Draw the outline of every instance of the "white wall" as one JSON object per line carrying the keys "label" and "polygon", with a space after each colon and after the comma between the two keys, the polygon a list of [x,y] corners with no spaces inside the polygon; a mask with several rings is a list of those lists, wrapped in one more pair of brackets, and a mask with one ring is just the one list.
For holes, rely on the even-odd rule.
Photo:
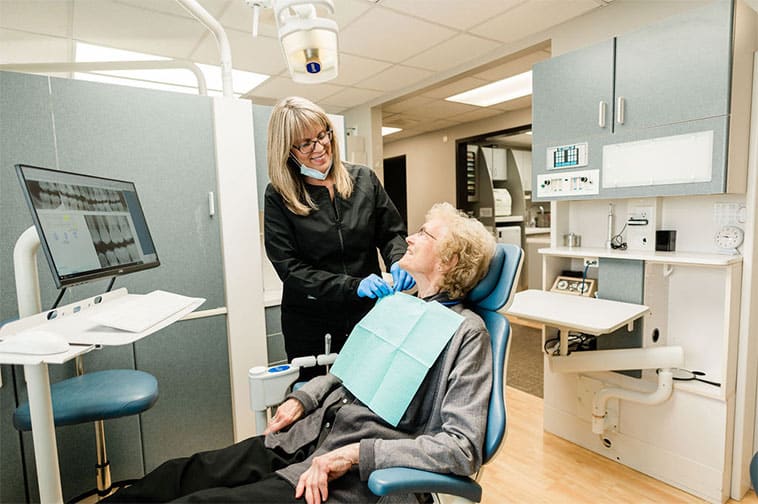
{"label": "white wall", "polygon": [[[346,112],[344,116],[345,126],[348,130],[352,130],[352,134],[356,135],[364,139],[366,152],[367,165],[373,169],[381,180],[383,180],[383,145],[381,133],[381,108],[364,106],[355,108]],[[346,154],[345,159],[350,160]]]}
{"label": "white wall", "polygon": [[217,164],[218,210],[220,221],[227,316],[227,327],[234,437],[235,442],[255,434],[254,419],[249,403],[248,369],[253,366],[267,365],[266,337],[264,312],[261,252],[259,242],[259,220],[255,218],[257,214],[257,195],[253,138],[252,109],[250,102],[222,97],[213,98],[213,116]]}

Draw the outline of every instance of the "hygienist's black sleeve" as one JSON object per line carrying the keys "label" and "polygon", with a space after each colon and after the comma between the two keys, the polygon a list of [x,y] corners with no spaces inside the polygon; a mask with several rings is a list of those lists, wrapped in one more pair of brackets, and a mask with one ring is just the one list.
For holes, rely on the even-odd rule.
{"label": "hygienist's black sleeve", "polygon": [[333,273],[316,268],[301,259],[295,238],[296,230],[289,220],[288,215],[292,213],[287,209],[281,196],[269,185],[266,190],[264,212],[264,237],[266,253],[286,289],[307,296],[312,296],[323,301],[345,302],[357,299],[357,288],[361,279],[350,275]]}
{"label": "hygienist's black sleeve", "polygon": [[374,188],[376,206],[375,235],[377,239],[377,247],[380,251],[388,272],[391,265],[398,261],[405,253],[407,249],[407,230],[399,212],[375,174],[373,170],[369,170],[372,184]]}

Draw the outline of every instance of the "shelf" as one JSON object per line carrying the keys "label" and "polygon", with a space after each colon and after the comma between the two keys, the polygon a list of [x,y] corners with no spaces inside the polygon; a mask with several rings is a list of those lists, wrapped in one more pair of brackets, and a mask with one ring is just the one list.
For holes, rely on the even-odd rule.
{"label": "shelf", "polygon": [[495,218],[495,222],[498,223],[512,223],[523,222],[524,218],[523,216],[517,215],[513,215],[509,216],[496,216]]}
{"label": "shelf", "polygon": [[742,255],[734,255],[711,253],[677,252],[643,251],[627,250],[611,250],[603,248],[577,247],[557,247],[538,249],[540,254],[548,256],[578,258],[592,257],[636,260],[640,260],[652,263],[675,264],[721,267],[742,263]]}

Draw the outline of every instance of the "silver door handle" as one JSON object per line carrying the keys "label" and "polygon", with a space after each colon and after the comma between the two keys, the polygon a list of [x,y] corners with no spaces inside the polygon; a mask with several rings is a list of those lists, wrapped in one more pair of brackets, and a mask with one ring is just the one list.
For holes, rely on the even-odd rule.
{"label": "silver door handle", "polygon": [[617,98],[616,121],[619,124],[624,124],[624,107],[625,101],[623,97],[619,97]]}
{"label": "silver door handle", "polygon": [[600,101],[598,111],[598,125],[601,129],[606,127],[606,115],[607,105],[605,101]]}

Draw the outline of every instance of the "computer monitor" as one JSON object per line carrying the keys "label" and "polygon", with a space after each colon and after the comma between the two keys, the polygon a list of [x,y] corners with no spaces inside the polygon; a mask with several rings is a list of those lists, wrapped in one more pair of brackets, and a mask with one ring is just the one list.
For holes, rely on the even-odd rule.
{"label": "computer monitor", "polygon": [[40,239],[41,245],[50,267],[57,287],[59,288],[155,267],[160,264],[134,184],[130,182],[19,164],[16,169]]}

